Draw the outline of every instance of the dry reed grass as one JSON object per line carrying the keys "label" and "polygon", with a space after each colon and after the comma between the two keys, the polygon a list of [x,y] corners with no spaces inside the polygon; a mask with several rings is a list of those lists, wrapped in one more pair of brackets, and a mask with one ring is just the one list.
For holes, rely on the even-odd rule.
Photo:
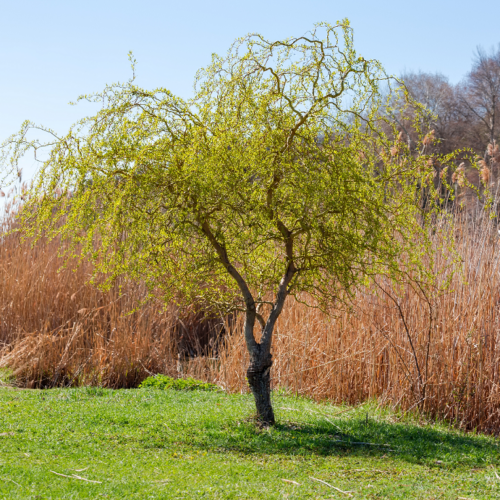
{"label": "dry reed grass", "polygon": [[[63,260],[58,254],[58,242],[41,241],[34,248],[29,240],[22,241],[19,235],[14,233],[0,239],[0,368],[11,368],[19,385],[32,388],[65,385],[100,385],[110,387],[135,387],[145,378],[154,373],[177,374],[179,347],[187,355],[206,354],[220,334],[220,320],[205,319],[201,313],[195,313],[192,308],[181,312],[173,305],[165,308],[155,300],[137,308],[147,294],[143,286],[129,283],[105,292],[87,284],[90,274],[90,263],[84,262],[79,266],[63,266]],[[3,234],[13,227],[15,218],[6,214],[1,229]]]}
{"label": "dry reed grass", "polygon": [[[451,288],[446,294],[428,301],[422,295],[409,288],[397,299],[394,290],[388,289],[392,297],[366,289],[359,291],[352,310],[330,319],[319,311],[289,300],[278,323],[273,348],[273,383],[298,394],[341,402],[358,403],[373,397],[404,410],[418,408],[437,417],[447,419],[463,428],[500,433],[500,410],[499,247],[496,229],[489,219],[478,216],[457,223],[456,238],[458,251],[464,262],[464,276],[455,275]],[[58,385],[97,384],[110,387],[133,387],[151,373],[186,374],[217,383],[231,391],[247,391],[245,373],[247,361],[241,330],[241,318],[230,328],[233,334],[225,336],[216,353],[179,361],[177,356],[180,349],[186,352],[184,334],[197,338],[204,330],[200,315],[183,316],[172,305],[163,312],[156,303],[148,303],[130,316],[125,313],[136,306],[145,294],[140,285],[128,285],[121,296],[115,289],[105,294],[85,284],[89,271],[86,262],[75,271],[68,268],[58,272],[61,265],[56,243],[42,243],[33,248],[13,234],[0,241],[0,308],[2,312],[0,328],[0,366],[12,368],[19,383],[30,388]],[[452,257],[442,252],[435,271],[440,281],[445,279],[445,263]]]}
{"label": "dry reed grass", "polygon": [[[355,300],[353,311],[342,313],[335,318],[329,318],[319,311],[290,301],[286,305],[278,324],[274,344],[274,385],[320,400],[324,399],[355,404],[374,398],[404,410],[417,408],[435,417],[445,419],[465,429],[473,429],[500,434],[500,296],[499,241],[496,227],[489,219],[480,217],[461,221],[456,232],[456,244],[464,266],[464,274],[455,274],[448,292],[431,300],[407,286],[401,298],[385,283],[389,295],[366,289],[360,290]],[[246,362],[242,335],[233,335],[228,340],[217,371],[212,372],[212,378],[232,391],[246,390],[244,377]],[[437,280],[444,281],[446,277],[443,271],[451,256],[441,252],[436,265]]]}

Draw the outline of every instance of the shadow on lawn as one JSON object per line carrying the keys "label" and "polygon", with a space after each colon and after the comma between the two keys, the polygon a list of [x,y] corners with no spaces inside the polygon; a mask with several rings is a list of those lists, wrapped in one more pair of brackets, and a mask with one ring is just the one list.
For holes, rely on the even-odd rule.
{"label": "shadow on lawn", "polygon": [[374,457],[395,456],[408,462],[441,465],[485,466],[491,464],[500,464],[500,440],[480,435],[466,435],[429,426],[424,427],[402,423],[398,424],[361,419],[354,419],[312,424],[285,422],[279,424],[270,431],[260,430],[250,423],[243,423],[231,429],[229,435],[208,437],[196,444],[202,448],[224,450],[244,453],[304,455],[370,456]]}

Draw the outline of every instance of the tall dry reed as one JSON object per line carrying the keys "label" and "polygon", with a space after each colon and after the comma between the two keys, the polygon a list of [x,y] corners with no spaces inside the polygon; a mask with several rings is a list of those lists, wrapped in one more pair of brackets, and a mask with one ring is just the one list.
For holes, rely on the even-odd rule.
{"label": "tall dry reed", "polygon": [[147,294],[143,286],[129,283],[106,292],[87,284],[92,270],[88,261],[78,266],[73,261],[65,265],[59,254],[59,241],[41,241],[33,247],[30,240],[22,240],[19,234],[4,235],[15,226],[15,217],[6,213],[0,230],[4,236],[0,241],[0,367],[12,369],[18,384],[27,387],[47,387],[61,385],[99,385],[111,387],[135,387],[145,378],[154,373],[177,374],[179,351],[185,356],[206,353],[213,348],[220,333],[220,320],[206,319],[201,313],[188,309],[181,312],[173,304],[166,308],[156,300],[138,307]]}
{"label": "tall dry reed", "polygon": [[[380,282],[387,293],[366,289],[359,290],[351,311],[343,312],[332,318],[289,299],[277,325],[273,349],[273,383],[299,394],[341,402],[357,403],[373,398],[406,410],[418,408],[437,417],[447,419],[464,428],[500,433],[500,411],[499,244],[496,229],[488,218],[479,216],[457,221],[456,246],[463,261],[464,273],[455,275],[448,293],[430,299],[409,287],[399,296],[386,282]],[[241,333],[241,319],[225,330],[232,330],[210,355],[207,350],[222,330],[212,325],[212,336],[203,340],[204,356],[187,358],[186,338],[191,337],[191,346],[204,331],[199,315],[183,315],[172,306],[163,311],[157,303],[150,303],[127,315],[145,295],[141,285],[128,285],[119,296],[117,289],[104,293],[85,284],[90,272],[89,264],[85,263],[75,270],[70,267],[59,271],[62,261],[57,255],[57,244],[44,242],[33,247],[12,234],[0,242],[0,308],[2,312],[0,328],[0,365],[13,369],[19,384],[29,387],[63,385],[96,384],[112,387],[134,387],[150,373],[187,374],[215,382],[232,391],[247,391],[245,375],[247,357]],[[451,255],[440,251],[436,268],[437,280],[444,281]],[[441,241],[436,237],[436,250]]]}
{"label": "tall dry reed", "polygon": [[[436,417],[448,420],[463,428],[500,433],[500,246],[496,227],[489,219],[479,217],[468,220],[462,219],[457,223],[456,240],[458,252],[463,262],[463,274],[456,273],[447,292],[431,299],[409,286],[399,296],[388,283],[380,282],[387,293],[370,289],[359,290],[352,310],[331,318],[316,310],[288,301],[277,326],[273,352],[274,384],[299,394],[353,404],[374,398],[405,410],[417,408]],[[228,339],[217,369],[211,373],[213,378],[233,391],[245,390],[245,367],[247,363],[242,336],[238,334]],[[437,237],[435,243],[438,253],[436,271],[438,282],[447,279],[446,265],[453,256],[438,250],[440,242]]]}

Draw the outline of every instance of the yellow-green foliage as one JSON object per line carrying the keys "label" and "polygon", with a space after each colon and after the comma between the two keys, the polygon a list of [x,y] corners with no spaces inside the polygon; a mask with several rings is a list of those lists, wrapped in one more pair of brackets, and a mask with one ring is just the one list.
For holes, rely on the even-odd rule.
{"label": "yellow-green foliage", "polygon": [[[72,243],[70,252],[81,251],[95,261],[95,277],[104,276],[108,285],[120,274],[144,280],[151,290],[161,291],[167,301],[175,296],[190,301],[204,301],[226,310],[242,305],[237,285],[221,255],[236,268],[250,289],[263,297],[275,291],[291,261],[295,270],[288,292],[294,294],[305,291],[326,304],[346,298],[357,284],[380,273],[400,280],[411,274],[414,279],[432,281],[427,259],[431,258],[427,221],[431,220],[439,227],[438,211],[441,201],[434,186],[434,171],[427,155],[415,153],[401,136],[392,117],[405,111],[390,109],[388,103],[402,100],[382,97],[387,90],[405,95],[403,89],[390,90],[390,80],[377,61],[368,61],[356,54],[348,20],[334,26],[319,23],[307,36],[270,43],[257,34],[237,40],[225,57],[213,56],[212,64],[198,73],[193,98],[184,101],[164,88],[147,91],[136,86],[133,81],[107,86],[102,93],[80,98],[104,104],[98,113],[77,123],[64,137],[53,139],[49,158],[44,162],[22,214],[23,227],[31,234],[60,235]],[[13,166],[27,149],[42,145],[26,138],[33,125],[29,123],[6,146]],[[418,125],[422,111],[412,104],[412,115]]]}

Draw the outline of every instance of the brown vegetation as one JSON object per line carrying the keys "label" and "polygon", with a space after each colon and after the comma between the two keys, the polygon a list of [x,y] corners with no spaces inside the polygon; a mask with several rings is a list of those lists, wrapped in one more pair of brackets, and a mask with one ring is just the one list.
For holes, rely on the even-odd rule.
{"label": "brown vegetation", "polygon": [[[72,385],[101,385],[107,387],[135,387],[146,377],[153,373],[175,373],[179,359],[216,352],[223,327],[219,318],[205,318],[204,314],[191,309],[181,312],[172,304],[165,308],[155,300],[140,306],[146,295],[144,286],[128,283],[104,293],[87,283],[90,278],[90,264],[84,261],[79,267],[70,262],[66,267],[58,254],[59,242],[42,241],[33,247],[30,240],[23,241],[19,234],[11,234],[0,240],[0,366],[12,368],[18,384],[27,387],[44,387]],[[5,234],[12,226],[14,218],[6,214],[0,231]]]}
{"label": "brown vegetation", "polygon": [[[341,402],[357,403],[373,398],[406,410],[417,408],[466,428],[498,433],[500,429],[500,361],[499,294],[500,288],[498,236],[491,220],[478,216],[458,221],[456,232],[457,247],[464,263],[464,275],[456,274],[448,293],[428,300],[421,292],[409,288],[398,294],[383,281],[379,282],[386,292],[364,289],[359,291],[352,311],[345,311],[332,319],[289,298],[278,325],[273,347],[273,384],[298,394]],[[153,301],[128,314],[144,297],[144,289],[139,285],[126,284],[121,291],[102,292],[85,283],[89,274],[88,264],[84,263],[75,270],[70,267],[62,269],[56,243],[41,242],[33,248],[15,234],[1,240],[0,338],[0,366],[12,368],[19,384],[28,387],[94,384],[110,387],[133,387],[152,373],[186,374],[214,382],[231,391],[246,391],[245,369],[247,362],[240,321],[226,328],[232,332],[221,339],[224,330],[220,323],[170,306],[165,310]],[[442,250],[436,270],[440,280],[446,280],[451,256]],[[436,249],[439,253],[440,240],[436,236]]]}
{"label": "brown vegetation", "polygon": [[[422,294],[408,288],[399,297],[393,289],[385,288],[388,293],[366,289],[359,292],[352,312],[345,312],[331,320],[320,312],[289,301],[278,326],[274,348],[274,379],[277,386],[285,387],[298,394],[354,404],[373,398],[407,410],[417,407],[435,416],[449,420],[464,428],[500,433],[500,387],[498,383],[500,366],[499,277],[498,237],[490,221],[484,219],[475,224],[462,221],[458,226],[456,237],[459,253],[464,262],[464,274],[454,276],[451,289],[447,293],[428,301]],[[213,372],[212,377],[224,383],[232,390],[245,390],[243,362],[238,360],[244,351],[241,336],[230,337],[221,360],[219,372]],[[442,254],[436,270],[440,280],[446,279],[445,269],[449,256]]]}

